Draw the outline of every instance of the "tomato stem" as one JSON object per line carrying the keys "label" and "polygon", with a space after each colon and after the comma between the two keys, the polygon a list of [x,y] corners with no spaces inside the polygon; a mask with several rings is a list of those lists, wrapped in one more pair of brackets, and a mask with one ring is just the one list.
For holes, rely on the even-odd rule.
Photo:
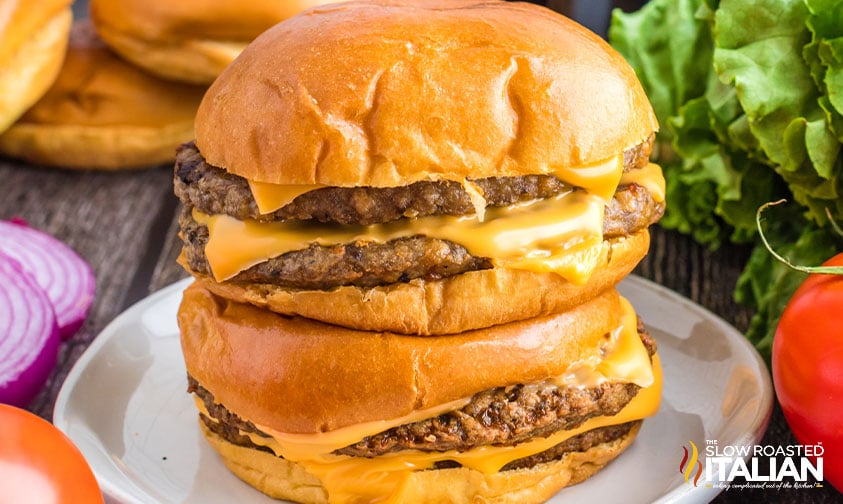
{"label": "tomato stem", "polygon": [[[762,215],[765,210],[772,206],[776,206],[785,203],[786,199],[781,199],[776,201],[765,203],[758,208],[756,215],[756,224],[762,241],[767,249],[776,259],[794,270],[807,273],[832,274],[843,275],[843,266],[805,266],[794,264],[791,261],[777,253],[769,243],[763,231],[762,221],[764,220]],[[842,235],[841,231],[837,224],[831,218],[830,220],[835,230]]]}
{"label": "tomato stem", "polygon": [[833,217],[832,213],[830,209],[826,207],[825,212],[833,229],[839,236],[843,237],[843,230],[839,226],[839,225]]}

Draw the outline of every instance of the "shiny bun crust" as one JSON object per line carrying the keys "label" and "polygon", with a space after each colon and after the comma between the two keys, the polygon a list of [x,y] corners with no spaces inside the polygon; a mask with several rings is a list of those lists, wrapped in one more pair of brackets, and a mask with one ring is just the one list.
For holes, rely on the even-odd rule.
{"label": "shiny bun crust", "polygon": [[[412,472],[394,502],[470,504],[481,502],[501,504],[524,504],[545,502],[559,490],[585,480],[604,467],[628,447],[635,438],[640,428],[639,423],[624,436],[613,441],[597,445],[584,452],[572,452],[558,460],[540,464],[533,467],[489,474],[463,467]],[[221,457],[226,466],[241,479],[271,497],[309,504],[324,504],[328,502],[326,492],[318,478],[304,469],[301,465],[259,450],[243,447],[230,443],[211,431],[200,421],[200,427],[204,436]]]}
{"label": "shiny bun crust", "polygon": [[19,121],[0,137],[0,152],[35,163],[72,168],[114,169],[149,166],[174,160],[176,148],[193,137],[193,118],[206,88],[162,80],[146,73],[120,59],[99,40],[87,21],[74,26],[65,60],[57,79],[46,93]]}
{"label": "shiny bun crust", "polygon": [[208,162],[245,178],[270,183],[345,186],[401,186],[413,181],[551,173],[563,167],[581,166],[605,160],[646,140],[658,127],[652,108],[632,68],[604,40],[569,19],[537,5],[491,0],[369,0],[317,7],[271,28],[252,43],[212,85],[196,116],[196,144]]}
{"label": "shiny bun crust", "polygon": [[90,0],[90,14],[100,35],[112,48],[128,60],[152,73],[168,79],[203,84],[211,83],[249,42],[271,26],[307,8],[325,3],[330,0],[253,0],[242,2],[233,2],[221,0],[183,0],[175,3],[165,0]]}
{"label": "shiny bun crust", "polygon": [[63,62],[72,20],[69,0],[45,0],[36,4],[30,1],[10,0],[4,2],[4,18],[0,20],[0,66],[3,70],[0,74],[0,132],[4,131],[44,94],[56,77]]}
{"label": "shiny bun crust", "polygon": [[588,300],[619,282],[632,271],[648,251],[650,240],[649,233],[646,229],[627,237],[615,238],[604,242],[597,268],[584,285],[574,284],[555,274],[500,268],[469,272],[439,280],[418,280],[373,288],[341,287],[330,290],[292,290],[265,284],[218,283],[208,276],[197,276],[198,284],[218,295],[235,301],[248,303],[283,314],[296,315],[356,329],[420,335],[450,334],[564,311]]}
{"label": "shiny bun crust", "polygon": [[185,291],[178,315],[182,349],[187,371],[222,404],[240,417],[267,428],[286,433],[312,433],[332,431],[345,426],[400,417],[468,397],[485,390],[508,385],[539,382],[563,373],[572,362],[595,356],[607,334],[619,326],[621,314],[620,299],[614,288],[563,313],[453,335],[430,338],[352,330],[298,317],[286,317],[248,305],[226,301],[194,284]]}

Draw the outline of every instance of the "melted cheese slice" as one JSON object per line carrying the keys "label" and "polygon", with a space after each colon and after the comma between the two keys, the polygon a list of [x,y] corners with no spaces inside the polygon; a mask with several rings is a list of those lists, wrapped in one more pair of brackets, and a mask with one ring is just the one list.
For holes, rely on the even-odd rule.
{"label": "melted cheese slice", "polygon": [[194,209],[194,219],[208,228],[209,238],[205,248],[205,253],[216,281],[223,281],[250,267],[288,252],[307,248],[312,243],[328,246],[358,241],[380,243],[399,238],[420,235],[447,240],[463,245],[472,255],[491,258],[496,266],[556,273],[577,284],[583,284],[596,266],[603,242],[602,227],[604,204],[600,198],[580,191],[572,191],[556,197],[508,207],[487,209],[483,223],[474,216],[430,216],[367,226],[326,224],[296,221],[261,223],[253,220],[241,221],[225,215],[206,215]]}
{"label": "melted cheese slice", "polygon": [[[623,170],[623,156],[621,155],[590,165],[575,167],[567,167],[548,172],[570,186],[583,189],[590,194],[596,195],[605,202],[610,201],[619,183]],[[275,184],[263,182],[249,181],[249,185],[260,213],[265,214],[273,212],[288,204],[301,194],[326,186],[322,185],[315,185]],[[485,208],[485,202],[480,191],[471,181],[465,179],[458,181],[464,186],[482,222],[482,212],[479,207],[481,200]]]}
{"label": "melted cheese slice", "polygon": [[665,198],[665,181],[662,170],[659,165],[650,162],[646,167],[632,170],[623,174],[620,181],[620,185],[628,185],[634,183],[643,187],[648,190],[656,202],[663,202]]}
{"label": "melted cheese slice", "polygon": [[573,386],[585,388],[593,388],[607,382],[633,383],[641,387],[649,387],[654,379],[649,355],[639,336],[637,328],[637,317],[632,306],[628,300],[621,295],[620,300],[622,312],[620,326],[611,333],[607,342],[598,352],[571,365],[566,372],[550,381],[560,386]]}
{"label": "melted cheese slice", "polygon": [[248,183],[253,196],[256,202],[258,210],[261,214],[267,214],[275,211],[285,206],[290,203],[299,196],[306,193],[327,186],[319,185],[310,185],[302,184],[296,185],[288,184],[290,185],[273,184],[248,180]]}

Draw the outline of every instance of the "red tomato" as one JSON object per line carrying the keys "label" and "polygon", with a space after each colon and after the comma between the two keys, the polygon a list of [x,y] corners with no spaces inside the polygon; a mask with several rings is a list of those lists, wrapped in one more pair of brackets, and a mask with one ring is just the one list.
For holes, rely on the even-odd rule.
{"label": "red tomato", "polygon": [[[811,274],[795,293],[785,309],[776,331],[772,353],[772,372],[776,393],[786,419],[800,444],[810,445],[823,444],[824,479],[843,492],[843,275]],[[843,266],[843,252],[826,262],[825,266]]]}
{"label": "red tomato", "polygon": [[25,410],[0,403],[0,503],[41,503],[72,504],[103,503],[103,497],[93,473],[79,450],[61,431],[45,420]]}

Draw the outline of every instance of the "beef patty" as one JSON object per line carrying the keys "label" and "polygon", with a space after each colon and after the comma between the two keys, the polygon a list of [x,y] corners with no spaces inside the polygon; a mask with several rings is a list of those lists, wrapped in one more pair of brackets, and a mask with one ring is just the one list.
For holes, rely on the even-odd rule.
{"label": "beef patty", "polygon": [[[592,388],[558,386],[550,383],[541,383],[495,388],[475,394],[463,408],[409,424],[401,425],[368,437],[352,445],[336,450],[335,454],[363,457],[372,457],[408,449],[427,451],[468,450],[474,447],[488,445],[511,446],[535,437],[546,437],[558,431],[576,428],[592,417],[616,415],[641,390],[637,385],[628,383],[604,383]],[[192,377],[188,376],[188,391],[196,394],[203,402],[210,416],[219,422],[211,429],[235,444],[244,444],[249,438],[239,433],[243,431],[266,437],[255,425],[242,419],[215,401],[214,396]],[[655,343],[639,319],[638,330],[651,359],[657,349]]]}
{"label": "beef patty", "polygon": [[[500,471],[505,471],[533,467],[539,464],[561,459],[566,453],[579,452],[584,452],[597,445],[610,442],[627,435],[632,428],[643,421],[639,420],[616,425],[607,426],[591,430],[570,438],[542,452],[510,462],[502,467]],[[241,434],[236,430],[225,424],[211,420],[205,415],[200,413],[200,419],[210,431],[218,435],[227,441],[236,445],[267,452],[277,456],[270,448],[253,443],[249,437]],[[435,462],[433,469],[444,469],[461,467],[461,464],[454,460]]]}
{"label": "beef patty", "polygon": [[[185,206],[195,208],[207,214],[227,214],[240,220],[253,219],[262,221],[303,220],[366,225],[387,222],[406,217],[418,217],[430,215],[463,215],[475,213],[475,208],[462,184],[453,181],[417,182],[407,186],[383,188],[367,187],[327,187],[304,193],[282,208],[264,215],[260,214],[246,179],[208,164],[192,142],[178,148],[174,179],[175,192]],[[572,188],[551,175],[532,175],[519,177],[496,177],[471,180],[483,194],[489,207],[507,206],[520,202],[553,197]],[[652,145],[652,138],[624,152],[624,170],[636,169],[646,165]]]}

